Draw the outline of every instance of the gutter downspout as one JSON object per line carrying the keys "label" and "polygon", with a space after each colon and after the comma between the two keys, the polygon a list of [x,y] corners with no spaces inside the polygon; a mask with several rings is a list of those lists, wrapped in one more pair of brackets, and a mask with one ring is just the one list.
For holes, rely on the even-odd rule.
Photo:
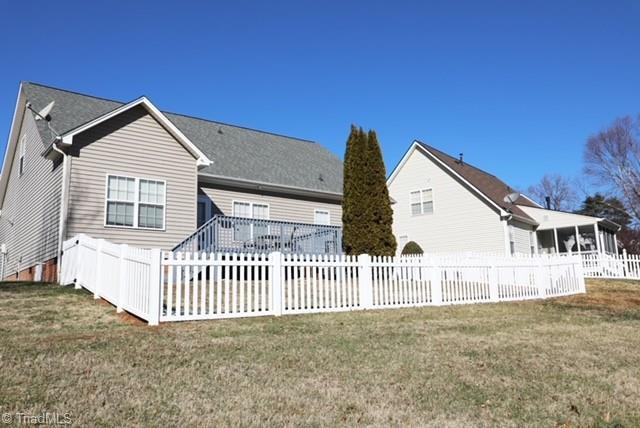
{"label": "gutter downspout", "polygon": [[57,143],[61,141],[60,137],[55,139],[52,145],[52,149],[61,155],[63,159],[62,183],[59,219],[58,244],[57,255],[56,278],[59,283],[60,280],[60,275],[62,260],[63,239],[66,233],[67,199],[67,190],[69,163],[68,155],[57,146]]}
{"label": "gutter downspout", "polygon": [[510,258],[511,254],[510,244],[509,227],[508,222],[514,217],[510,214],[507,215],[502,217],[501,221],[503,225],[503,229],[504,235],[503,234],[504,241],[505,255]]}

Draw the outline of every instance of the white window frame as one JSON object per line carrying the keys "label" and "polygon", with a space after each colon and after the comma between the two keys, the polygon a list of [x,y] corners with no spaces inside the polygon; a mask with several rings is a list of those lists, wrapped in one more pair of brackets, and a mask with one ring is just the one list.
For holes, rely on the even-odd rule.
{"label": "white window frame", "polygon": [[[321,208],[318,208],[314,209],[314,224],[317,225],[331,225],[331,211],[328,209]],[[317,219],[317,215],[319,212],[328,214],[327,215],[328,221],[327,223],[318,223]]]}
{"label": "white window frame", "polygon": [[[266,206],[267,210],[267,218],[257,219],[258,220],[270,220],[270,203],[258,201],[238,200],[233,199],[231,206],[231,213],[233,217],[238,217],[235,214],[235,205],[236,203],[249,205],[249,209],[250,217],[239,217],[240,218],[254,219],[253,214],[253,209],[254,205]],[[249,240],[253,241],[254,237],[254,225],[255,224],[251,223]],[[236,239],[235,229],[234,227],[233,236],[233,241],[238,242],[243,242],[245,241]],[[270,227],[269,232],[270,234]]]}
{"label": "white window frame", "polygon": [[[432,187],[428,187],[424,188],[409,191],[409,213],[411,217],[415,217],[427,215],[431,215],[435,214],[435,195],[434,191]],[[413,214],[411,197],[411,193],[419,192],[420,198],[420,214]],[[424,205],[423,192],[427,191],[431,190],[432,199],[431,197],[432,206],[432,210],[429,214],[424,212]]]}
{"label": "white window frame", "polygon": [[508,229],[510,250],[510,255],[515,255],[516,251],[515,230],[515,226],[509,224]]}
{"label": "white window frame", "polygon": [[[166,232],[166,216],[167,206],[166,202],[167,192],[167,185],[166,180],[154,178],[129,176],[125,174],[111,173],[106,173],[105,178],[104,209],[104,219],[103,223],[105,228],[128,229],[135,229],[157,231]],[[134,214],[133,226],[119,225],[113,225],[107,224],[107,212],[108,202],[113,202],[118,200],[108,198],[109,184],[109,177],[125,178],[126,179],[134,179],[134,201],[121,201],[119,202],[133,203],[134,207],[133,216]],[[139,226],[139,208],[140,204],[145,205],[163,206],[162,228],[145,227]],[[141,180],[163,183],[164,189],[162,203],[154,203],[142,202],[140,201],[139,188]]]}
{"label": "white window frame", "polygon": [[24,175],[25,170],[26,148],[26,144],[27,136],[25,133],[21,138],[20,142],[19,153],[19,160],[18,164],[19,174],[20,177]]}

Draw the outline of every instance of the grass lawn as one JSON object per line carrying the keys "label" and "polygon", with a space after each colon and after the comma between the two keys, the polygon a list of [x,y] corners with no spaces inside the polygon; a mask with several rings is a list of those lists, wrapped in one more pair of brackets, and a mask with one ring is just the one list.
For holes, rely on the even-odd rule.
{"label": "grass lawn", "polygon": [[82,291],[50,285],[0,283],[0,412],[34,414],[45,412],[69,413],[77,426],[213,425],[293,425],[574,426],[640,426],[640,282],[589,281],[587,295],[544,301],[424,308],[164,324],[153,329],[132,317],[117,315],[114,308]]}

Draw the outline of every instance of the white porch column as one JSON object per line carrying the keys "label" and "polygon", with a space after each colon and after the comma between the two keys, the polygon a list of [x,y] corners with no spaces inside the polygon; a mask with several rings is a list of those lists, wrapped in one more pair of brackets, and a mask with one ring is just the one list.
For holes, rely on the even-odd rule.
{"label": "white porch column", "polygon": [[598,224],[596,223],[594,223],[594,231],[595,235],[594,236],[595,238],[596,252],[599,253],[601,252],[601,246],[599,241],[600,241],[599,231]]}
{"label": "white porch column", "polygon": [[533,230],[534,242],[533,241],[534,247],[534,254],[537,255],[539,254],[539,248],[538,235],[536,230]]}
{"label": "white porch column", "polygon": [[580,238],[578,226],[574,226],[575,232],[575,237],[577,249],[578,255],[581,255],[580,242]]}
{"label": "white porch column", "polygon": [[613,237],[615,250],[615,254],[618,255],[619,255],[619,253],[617,241],[617,237],[616,233],[613,233]]}
{"label": "white porch column", "polygon": [[553,230],[554,238],[554,242],[555,246],[556,254],[559,254],[559,246],[558,239],[557,228],[554,227]]}

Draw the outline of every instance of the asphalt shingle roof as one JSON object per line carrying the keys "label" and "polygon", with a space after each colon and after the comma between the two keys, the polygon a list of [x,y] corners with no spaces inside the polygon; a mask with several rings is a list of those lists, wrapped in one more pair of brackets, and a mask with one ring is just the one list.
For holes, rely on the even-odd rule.
{"label": "asphalt shingle roof", "polygon": [[539,206],[521,196],[516,200],[515,204],[510,205],[504,201],[505,196],[516,191],[497,177],[470,164],[465,161],[461,163],[460,160],[422,142],[417,142],[430,153],[470,183],[488,198],[497,205],[516,216],[535,222],[535,220],[517,206],[519,205],[539,208]]}
{"label": "asphalt shingle roof", "polygon": [[[178,128],[203,152],[214,162],[199,172],[227,178],[341,194],[343,169],[342,160],[322,146],[314,142],[168,112],[163,112],[170,121]],[[50,123],[53,129],[61,134],[68,132],[119,107],[125,103],[77,93],[33,83],[25,82],[23,88],[27,101],[32,103],[33,108],[38,111],[54,100],[55,104],[50,114],[52,118]],[[44,121],[37,121],[45,145],[49,144],[54,136],[48,129]]]}

